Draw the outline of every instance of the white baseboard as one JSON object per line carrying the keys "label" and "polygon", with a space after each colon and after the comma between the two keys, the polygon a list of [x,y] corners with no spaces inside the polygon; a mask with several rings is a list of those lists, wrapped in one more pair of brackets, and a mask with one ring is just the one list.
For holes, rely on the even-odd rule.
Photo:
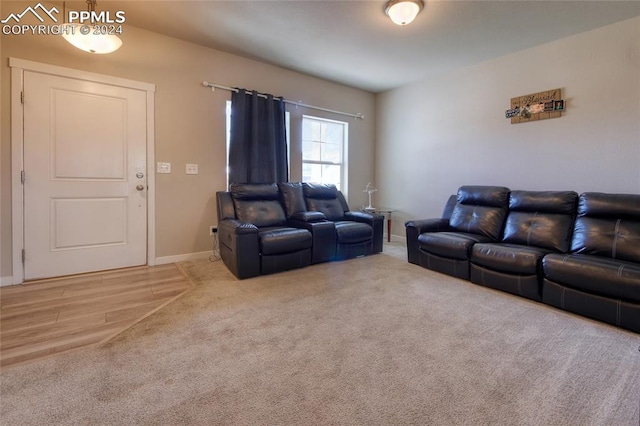
{"label": "white baseboard", "polygon": [[155,264],[158,265],[187,261],[197,260],[209,258],[213,253],[212,251],[205,251],[203,252],[191,253],[178,255],[159,257],[155,259]]}
{"label": "white baseboard", "polygon": [[[161,257],[155,259],[155,264],[158,265],[187,261],[206,259],[213,254],[212,251],[203,251],[205,252],[190,253],[186,254],[169,256]],[[3,277],[0,277],[0,287],[15,285],[13,282],[13,276],[7,276]]]}
{"label": "white baseboard", "polygon": [[[155,259],[155,264],[158,265],[181,262],[186,261],[191,261],[195,260],[206,259],[210,257],[213,253],[210,251],[205,251],[203,252],[192,253],[177,255],[159,257]],[[5,277],[0,277],[0,287],[13,285],[13,276],[7,276]],[[405,242],[406,238],[401,236],[391,234],[391,238],[392,242]]]}
{"label": "white baseboard", "polygon": [[14,285],[13,282],[13,277],[11,276],[6,276],[4,277],[0,277],[0,287]]}
{"label": "white baseboard", "polygon": [[[391,242],[405,243],[406,245],[406,236],[402,236],[393,234],[391,234]],[[386,240],[386,233],[385,235],[385,242]]]}

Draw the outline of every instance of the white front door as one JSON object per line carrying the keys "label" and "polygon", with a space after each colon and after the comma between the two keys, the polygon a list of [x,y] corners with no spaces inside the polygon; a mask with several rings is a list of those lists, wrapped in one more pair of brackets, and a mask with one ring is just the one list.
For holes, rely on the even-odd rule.
{"label": "white front door", "polygon": [[28,71],[24,71],[24,219],[25,279],[33,279],[146,264],[147,238],[146,91]]}

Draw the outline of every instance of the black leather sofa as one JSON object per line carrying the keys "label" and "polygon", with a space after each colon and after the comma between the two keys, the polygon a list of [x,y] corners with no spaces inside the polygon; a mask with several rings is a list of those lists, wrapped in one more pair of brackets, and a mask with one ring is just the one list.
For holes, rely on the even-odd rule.
{"label": "black leather sofa", "polygon": [[[441,218],[407,221],[406,226],[408,261],[436,271],[470,280],[475,283],[505,291],[634,331],[640,333],[640,195],[585,193],[579,196],[573,191],[514,191],[501,187],[463,186],[449,200]],[[504,207],[505,194],[509,203]]]}
{"label": "black leather sofa", "polygon": [[235,276],[241,279],[293,269],[331,260],[343,259],[382,252],[383,216],[350,211],[342,193],[332,185],[315,185],[288,182],[279,184],[232,184],[228,192],[216,192],[220,256],[224,263]]}

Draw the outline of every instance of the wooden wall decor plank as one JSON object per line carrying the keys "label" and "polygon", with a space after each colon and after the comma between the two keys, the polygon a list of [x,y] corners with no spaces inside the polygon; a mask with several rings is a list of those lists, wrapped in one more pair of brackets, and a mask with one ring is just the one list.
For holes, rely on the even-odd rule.
{"label": "wooden wall decor plank", "polygon": [[[546,102],[562,100],[562,89],[560,88],[554,89],[511,98],[510,103],[510,109],[521,108]],[[550,112],[543,112],[533,113],[528,117],[519,116],[511,117],[511,124],[542,120],[553,118],[557,118],[561,116],[562,111],[554,111]]]}

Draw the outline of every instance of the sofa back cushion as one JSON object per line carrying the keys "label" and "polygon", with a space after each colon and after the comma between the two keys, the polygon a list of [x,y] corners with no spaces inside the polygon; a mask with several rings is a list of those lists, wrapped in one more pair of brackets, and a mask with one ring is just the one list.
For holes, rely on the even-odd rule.
{"label": "sofa back cushion", "polygon": [[323,213],[328,220],[335,221],[341,220],[344,216],[345,210],[338,196],[338,192],[335,185],[303,183],[303,193],[305,198],[306,206],[309,211],[317,211]]}
{"label": "sofa back cushion", "polygon": [[575,223],[571,245],[571,253],[594,255],[640,263],[640,195],[624,194],[607,194],[590,192],[579,195],[578,216]]}
{"label": "sofa back cushion", "polygon": [[278,185],[287,218],[291,218],[295,214],[308,211],[307,210],[303,194],[302,183],[298,182],[287,182],[283,183],[279,183]]}
{"label": "sofa back cushion", "polygon": [[578,194],[572,191],[511,191],[509,199],[509,208],[504,228],[502,241],[508,243],[540,247],[560,252],[567,252],[569,248],[570,238],[577,205]]}
{"label": "sofa back cushion", "polygon": [[253,224],[258,227],[281,226],[286,224],[286,219],[283,207],[280,202],[278,187],[276,184],[241,184],[235,183],[230,185],[230,192],[234,203],[236,215],[239,220]]}
{"label": "sofa back cushion", "polygon": [[449,221],[450,227],[458,231],[482,235],[486,236],[494,240],[498,240],[502,229],[508,204],[509,189],[504,187],[488,186],[463,186],[459,188],[457,196],[457,203],[452,212]]}

